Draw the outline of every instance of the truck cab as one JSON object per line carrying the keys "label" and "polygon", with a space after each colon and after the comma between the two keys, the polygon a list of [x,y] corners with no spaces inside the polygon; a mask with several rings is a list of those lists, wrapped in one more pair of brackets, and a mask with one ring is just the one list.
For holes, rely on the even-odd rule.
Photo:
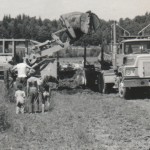
{"label": "truck cab", "polygon": [[123,65],[130,65],[134,63],[133,59],[131,58],[135,58],[137,56],[145,54],[149,54],[150,52],[150,39],[131,39],[129,40],[123,40],[119,45],[118,43],[118,47],[116,57],[116,63],[118,64],[115,64],[119,67]]}
{"label": "truck cab", "polygon": [[150,85],[150,39],[148,38],[137,39],[139,38],[135,39],[122,40],[118,46],[116,57],[116,63],[118,75],[119,76],[118,87],[120,97],[122,97],[127,98],[130,94],[131,96],[131,89],[140,88],[145,88],[149,89]]}

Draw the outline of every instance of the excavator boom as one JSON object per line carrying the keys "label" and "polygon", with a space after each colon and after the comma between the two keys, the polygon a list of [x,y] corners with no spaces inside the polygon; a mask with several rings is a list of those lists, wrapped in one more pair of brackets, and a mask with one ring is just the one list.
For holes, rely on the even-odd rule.
{"label": "excavator boom", "polygon": [[[35,63],[37,57],[50,56],[54,55],[52,54],[58,51],[63,50],[69,47],[70,44],[69,44],[71,40],[75,41],[85,34],[87,34],[91,32],[91,30],[97,31],[96,30],[98,29],[99,25],[99,20],[97,16],[93,13],[90,11],[89,11],[85,13],[77,12],[75,12],[64,14],[60,16],[60,20],[62,24],[62,29],[51,34],[52,38],[52,40],[50,41],[48,40],[42,43],[37,42],[33,41],[34,46],[32,48],[32,52],[30,56],[28,56],[28,57],[32,63]],[[63,32],[67,33],[68,37],[68,40],[65,42],[64,43],[60,40],[59,35],[61,33],[65,33]]]}
{"label": "excavator boom", "polygon": [[[53,62],[53,59],[49,59],[53,54],[59,51],[67,49],[70,45],[70,43],[75,41],[77,40],[85,34],[87,34],[91,33],[92,30],[96,31],[98,29],[99,25],[99,20],[97,16],[93,13],[90,11],[89,11],[85,13],[78,12],[74,12],[66,14],[64,14],[60,16],[60,20],[62,25],[62,29],[59,30],[54,33],[51,34],[52,40],[48,40],[42,43],[37,42],[35,41],[31,41],[33,44],[34,45],[31,50],[31,54],[26,57],[31,66],[39,67],[43,68],[40,66],[44,64],[44,63]],[[66,33],[68,36],[68,38],[66,42],[62,42],[59,36],[60,34],[61,33]],[[48,61],[43,61],[46,60]]]}

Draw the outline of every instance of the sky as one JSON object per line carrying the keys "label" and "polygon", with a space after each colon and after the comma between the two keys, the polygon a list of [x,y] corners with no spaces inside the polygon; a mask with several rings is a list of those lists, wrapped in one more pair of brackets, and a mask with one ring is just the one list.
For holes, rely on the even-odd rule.
{"label": "sky", "polygon": [[28,15],[32,17],[36,16],[37,18],[40,17],[43,19],[47,18],[52,20],[55,19],[59,19],[60,15],[76,11],[81,12],[85,12],[90,10],[94,13],[101,19],[103,19],[107,21],[110,20],[118,20],[121,18],[128,18],[132,19],[136,16],[139,15],[143,15],[147,12],[150,12],[150,0],[0,0],[0,20],[2,20],[3,16],[6,15],[11,15],[11,17],[15,17],[20,14],[24,14]]}

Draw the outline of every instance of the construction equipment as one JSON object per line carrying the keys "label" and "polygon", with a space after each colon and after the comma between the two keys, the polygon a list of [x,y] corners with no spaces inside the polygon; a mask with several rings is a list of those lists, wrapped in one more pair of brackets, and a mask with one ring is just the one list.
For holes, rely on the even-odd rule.
{"label": "construction equipment", "polygon": [[[87,34],[92,32],[92,30],[96,30],[99,26],[99,22],[98,17],[94,14],[89,11],[85,13],[77,12],[75,12],[62,15],[60,18],[62,25],[62,29],[56,32],[51,34],[52,40],[48,40],[42,43],[33,40],[19,39],[1,39],[0,42],[0,69],[1,79],[5,78],[6,87],[8,88],[9,86],[9,75],[8,75],[11,69],[10,68],[20,62],[20,59],[25,59],[27,63],[35,69],[39,71],[43,71],[43,69],[47,70],[42,74],[47,75],[51,75],[53,72],[53,76],[57,77],[57,64],[55,60],[55,63],[53,58],[51,58],[54,53],[67,48],[71,44],[69,43],[79,39],[83,34]],[[68,34],[68,38],[66,42],[62,42],[59,37],[59,34],[64,32]],[[48,66],[49,63],[49,62],[54,62],[52,66]],[[49,68],[46,69],[47,65],[48,67]]]}
{"label": "construction equipment", "polygon": [[99,60],[101,64],[101,70],[97,71],[98,77],[98,83],[99,91],[103,93],[109,92],[110,89],[114,87],[114,88],[118,89],[120,98],[121,97],[127,99],[131,97],[135,90],[141,88],[147,91],[150,89],[150,39],[148,36],[144,36],[144,31],[149,25],[145,28],[141,30],[138,34],[142,33],[142,35],[132,36],[130,36],[130,33],[123,28],[119,26],[124,32],[124,36],[121,36],[122,40],[118,43],[117,44],[116,28],[118,25],[115,21],[112,27],[113,39],[111,45],[107,48],[102,51],[99,56]]}
{"label": "construction equipment", "polygon": [[[31,58],[32,63],[34,63],[38,57],[42,56],[50,56],[55,52],[68,48],[71,42],[78,40],[79,38],[85,34],[88,34],[92,32],[97,30],[99,26],[99,20],[97,16],[93,13],[90,11],[89,11],[85,13],[78,12],[74,12],[62,15],[61,14],[60,20],[62,24],[62,29],[56,32],[51,34],[52,38],[52,40],[51,41],[47,40],[46,42],[40,43],[37,42],[32,40],[33,44],[34,43],[36,44],[32,47],[32,51],[31,55],[28,56],[29,60]],[[67,41],[63,43],[60,39],[58,35],[58,34],[62,33],[67,33],[68,37]]]}

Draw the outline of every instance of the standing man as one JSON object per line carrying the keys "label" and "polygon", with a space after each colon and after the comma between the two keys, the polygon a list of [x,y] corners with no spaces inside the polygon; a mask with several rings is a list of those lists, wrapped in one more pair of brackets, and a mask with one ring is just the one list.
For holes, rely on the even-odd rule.
{"label": "standing man", "polygon": [[29,64],[28,66],[24,60],[24,63],[22,59],[22,62],[18,64],[12,68],[12,71],[17,71],[17,81],[20,83],[25,84],[26,82],[27,77],[29,70],[30,70],[33,68],[29,66]]}

